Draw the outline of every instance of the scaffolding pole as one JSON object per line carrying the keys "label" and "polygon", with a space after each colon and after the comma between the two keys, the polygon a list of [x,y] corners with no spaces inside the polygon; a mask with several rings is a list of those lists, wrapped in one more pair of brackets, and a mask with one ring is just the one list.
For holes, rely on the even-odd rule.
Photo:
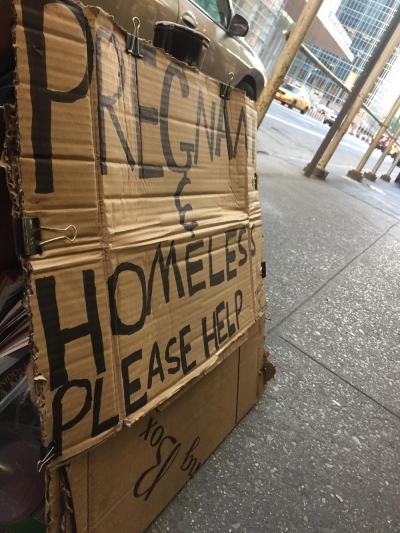
{"label": "scaffolding pole", "polygon": [[257,108],[258,120],[257,127],[259,127],[274,98],[274,97],[286,74],[289,68],[321,6],[324,0],[308,0],[293,30],[288,35],[287,42],[275,66],[266,86],[263,91],[257,103]]}
{"label": "scaffolding pole", "polygon": [[[363,174],[365,178],[366,177],[372,181],[375,181],[376,177],[376,173],[384,161],[386,157],[389,153],[390,152],[395,139],[400,135],[400,129],[399,127],[395,133],[394,138],[390,140],[390,141],[375,165],[371,171],[371,172]],[[393,168],[388,174],[390,175],[391,171],[393,171]],[[389,180],[385,180],[387,181],[391,181],[389,177]]]}
{"label": "scaffolding pole", "polygon": [[324,180],[328,173],[325,169],[327,163],[333,154],[365,99],[390,56],[400,39],[400,10],[398,10],[393,17],[382,38],[376,47],[364,70],[360,75],[339,114],[317,151],[310,163],[304,168],[304,175],[309,176],[314,175]]}
{"label": "scaffolding pole", "polygon": [[[400,94],[395,103],[392,107],[389,113],[383,122],[381,127],[372,141],[365,154],[360,161],[356,169],[351,169],[347,174],[347,176],[359,181],[364,177],[372,181],[376,181],[376,174],[371,172],[367,172],[362,175],[362,171],[365,165],[366,164],[375,148],[378,146],[379,142],[396,113],[400,107]],[[395,135],[390,143],[391,146],[396,135]]]}
{"label": "scaffolding pole", "polygon": [[[311,61],[327,76],[333,81],[342,89],[346,91],[347,93],[351,93],[351,89],[348,87],[323,64],[303,43],[300,47],[300,51]],[[371,117],[382,127],[382,122],[369,108],[366,104],[361,105]],[[284,31],[283,33],[285,34],[288,32]]]}
{"label": "scaffolding pole", "polygon": [[393,163],[387,173],[380,176],[380,178],[388,182],[392,181],[391,180],[391,174],[398,164],[400,160],[400,150],[399,152],[396,156]]}

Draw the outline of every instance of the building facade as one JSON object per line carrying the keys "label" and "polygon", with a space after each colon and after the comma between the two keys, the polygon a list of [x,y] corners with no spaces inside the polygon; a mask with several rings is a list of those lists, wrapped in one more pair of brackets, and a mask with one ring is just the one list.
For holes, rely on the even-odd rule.
{"label": "building facade", "polygon": [[[338,19],[352,40],[350,48],[354,56],[353,62],[328,52],[317,46],[310,46],[311,52],[340,79],[351,88],[367,63],[395,13],[400,7],[400,0],[341,0],[336,13]],[[400,46],[398,46],[387,63],[367,99],[366,104],[377,114],[381,117],[386,115],[399,93],[400,73]],[[327,100],[341,107],[346,97],[346,93],[321,72],[317,70],[311,62],[299,53],[292,64],[288,74],[295,81],[315,87],[325,96]]]}
{"label": "building facade", "polygon": [[[247,39],[250,44],[262,60],[268,76],[271,72],[286,42],[283,34],[283,30],[290,31],[294,26],[306,4],[306,0],[233,0],[234,10],[246,18],[249,23],[250,28]],[[353,59],[350,49],[351,40],[337,18],[336,13],[340,0],[325,0],[307,35],[308,41],[321,46],[332,53],[336,53],[344,58]]]}
{"label": "building facade", "polygon": [[246,38],[263,63],[268,77],[271,72],[286,42],[282,32],[285,30],[288,31],[295,25],[293,21],[282,8],[285,0],[234,0],[233,3],[235,12],[240,14],[249,22],[250,30]]}

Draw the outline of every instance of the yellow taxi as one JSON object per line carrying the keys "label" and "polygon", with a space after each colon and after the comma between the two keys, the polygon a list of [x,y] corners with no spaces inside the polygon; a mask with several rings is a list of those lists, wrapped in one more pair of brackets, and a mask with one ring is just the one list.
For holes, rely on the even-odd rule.
{"label": "yellow taxi", "polygon": [[291,109],[296,108],[300,110],[301,114],[305,114],[309,109],[311,105],[308,95],[298,87],[291,84],[286,83],[279,87],[279,88],[274,97],[279,100],[282,105],[287,105]]}

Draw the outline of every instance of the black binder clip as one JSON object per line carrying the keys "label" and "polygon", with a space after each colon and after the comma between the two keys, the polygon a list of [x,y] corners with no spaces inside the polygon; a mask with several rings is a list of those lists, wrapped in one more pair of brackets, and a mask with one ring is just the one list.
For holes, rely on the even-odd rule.
{"label": "black binder clip", "polygon": [[[48,243],[61,240],[66,240],[70,242],[74,242],[77,236],[77,230],[75,226],[71,224],[64,228],[57,228],[45,227],[40,225],[40,219],[36,217],[13,218],[13,225],[16,251],[19,256],[28,256],[42,254],[42,246]],[[42,240],[42,230],[46,230],[64,234],[62,235],[44,240]]]}
{"label": "black binder clip", "polygon": [[258,190],[258,186],[259,182],[258,174],[256,173],[255,172],[253,178],[252,183],[255,190]]}
{"label": "black binder clip", "polygon": [[232,88],[231,82],[232,83],[234,77],[234,73],[230,71],[228,78],[228,83],[226,84],[221,84],[220,97],[221,99],[226,100],[230,100],[230,96]]}
{"label": "black binder clip", "polygon": [[127,33],[127,47],[126,52],[130,54],[139,59],[143,58],[143,54],[141,52],[141,40],[139,36],[140,21],[138,17],[133,17],[132,21],[134,28],[133,34]]}

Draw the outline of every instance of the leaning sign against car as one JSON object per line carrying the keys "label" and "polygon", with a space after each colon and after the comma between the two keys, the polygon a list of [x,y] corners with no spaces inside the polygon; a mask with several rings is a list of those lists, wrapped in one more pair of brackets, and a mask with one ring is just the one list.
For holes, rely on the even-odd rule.
{"label": "leaning sign against car", "polygon": [[182,25],[200,32],[210,39],[210,45],[200,71],[224,83],[228,81],[230,73],[234,75],[232,84],[236,87],[245,91],[252,100],[257,100],[266,84],[266,75],[262,62],[243,38],[247,34],[249,27],[247,22],[241,15],[234,15],[230,0],[162,0],[121,0],[117,2],[113,0],[84,0],[84,4],[94,4],[102,8],[114,17],[116,22],[128,31],[133,32],[132,17],[138,17],[140,21],[140,36],[148,40],[153,40],[155,23],[161,21],[168,21]]}

